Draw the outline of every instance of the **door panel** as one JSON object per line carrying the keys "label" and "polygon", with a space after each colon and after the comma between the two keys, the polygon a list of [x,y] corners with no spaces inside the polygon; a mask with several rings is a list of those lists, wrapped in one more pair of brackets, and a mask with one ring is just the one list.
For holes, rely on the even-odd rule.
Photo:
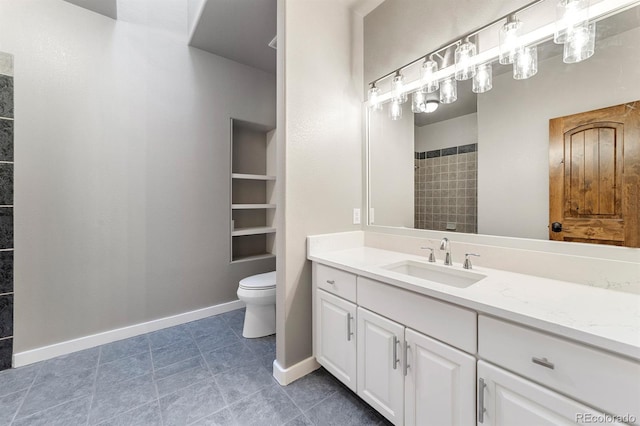
{"label": "door panel", "polygon": [[404,343],[404,327],[399,324],[364,309],[358,307],[358,395],[396,425],[402,425],[404,420],[404,377],[402,373],[401,354]]}
{"label": "door panel", "polygon": [[[557,240],[640,247],[640,227],[638,223],[638,209],[640,205],[638,198],[638,185],[640,178],[640,102],[626,104],[550,120],[550,239]],[[558,222],[562,227],[551,225]]]}
{"label": "door panel", "polygon": [[407,353],[406,358],[408,365],[405,381],[405,426],[473,425],[475,421],[475,393],[476,361],[474,357],[412,330],[406,328],[405,337],[407,344]]}
{"label": "door panel", "polygon": [[315,354],[317,361],[352,390],[356,392],[356,349],[355,322],[356,306],[351,303],[318,289],[317,291],[316,306]]}

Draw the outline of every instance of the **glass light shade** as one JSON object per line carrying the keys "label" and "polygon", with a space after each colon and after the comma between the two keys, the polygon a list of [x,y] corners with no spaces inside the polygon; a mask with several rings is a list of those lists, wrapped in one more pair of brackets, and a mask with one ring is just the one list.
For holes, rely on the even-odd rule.
{"label": "glass light shade", "polygon": [[382,109],[382,105],[379,101],[379,99],[380,89],[374,85],[372,85],[368,91],[368,99],[370,102],[370,109],[378,111]]}
{"label": "glass light shade", "polygon": [[440,84],[440,102],[444,104],[449,104],[455,102],[457,99],[457,81],[452,77],[443,80]]}
{"label": "glass light shade", "polygon": [[514,58],[513,69],[513,78],[517,80],[527,79],[535,75],[538,70],[537,49],[536,45],[519,49]]}
{"label": "glass light shade", "polygon": [[455,80],[466,80],[472,78],[475,74],[475,67],[471,64],[472,59],[476,54],[476,47],[474,43],[466,42],[456,48],[455,53]]}
{"label": "glass light shade", "polygon": [[426,93],[422,90],[418,90],[412,94],[412,112],[417,113],[425,112],[426,106]]}
{"label": "glass light shade", "polygon": [[476,67],[476,73],[472,81],[472,91],[475,93],[484,93],[492,89],[492,66],[491,62],[486,64],[481,64]]}
{"label": "glass light shade", "polygon": [[565,43],[574,31],[579,28],[588,26],[589,12],[589,0],[558,0],[556,7],[556,17],[554,37],[554,42],[558,44]]}
{"label": "glass light shade", "polygon": [[397,100],[401,104],[407,101],[408,97],[406,92],[404,88],[404,77],[402,74],[398,74],[392,79],[392,84],[393,100]]}
{"label": "glass light shade", "polygon": [[435,74],[438,70],[438,65],[436,61],[430,60],[426,60],[422,65],[420,72],[421,79],[424,85],[425,90],[429,93],[435,92],[439,87],[439,82],[435,78]]}
{"label": "glass light shade", "polygon": [[400,102],[396,99],[393,99],[389,104],[389,116],[391,120],[398,120],[402,118],[403,107],[402,106]]}
{"label": "glass light shade", "polygon": [[591,23],[586,26],[583,26],[574,30],[570,37],[568,37],[564,45],[563,61],[566,63],[574,63],[582,61],[592,56],[595,51],[595,47],[596,23]]}
{"label": "glass light shade", "polygon": [[522,22],[515,20],[506,22],[501,28],[499,32],[499,45],[500,49],[499,60],[499,64],[509,64],[513,63],[514,58],[516,51],[520,48],[519,31],[522,26]]}

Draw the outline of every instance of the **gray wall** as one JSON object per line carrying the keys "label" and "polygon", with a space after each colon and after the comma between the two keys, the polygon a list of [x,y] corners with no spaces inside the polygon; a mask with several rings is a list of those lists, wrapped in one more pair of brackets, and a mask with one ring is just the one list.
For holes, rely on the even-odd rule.
{"label": "gray wall", "polygon": [[315,234],[354,230],[362,228],[351,223],[352,208],[362,206],[362,151],[361,60],[362,34],[361,19],[355,18],[349,7],[351,2],[346,1],[292,0],[278,0],[278,179],[279,213],[277,254],[278,268],[277,307],[277,359],[280,366],[287,368],[312,355],[311,312],[311,264],[306,259],[306,236]]}
{"label": "gray wall", "polygon": [[477,143],[477,119],[478,121],[477,113],[466,115],[420,127],[415,127],[415,151],[420,152],[446,148],[450,147]]}
{"label": "gray wall", "polygon": [[16,122],[16,154],[21,166],[16,170],[15,277],[15,351],[21,351],[235,300],[238,280],[244,276],[273,269],[273,261],[229,265],[230,117],[275,126],[275,76],[187,47],[183,38],[128,22],[115,21],[59,0],[0,1],[0,48],[15,54],[16,109],[22,118]]}

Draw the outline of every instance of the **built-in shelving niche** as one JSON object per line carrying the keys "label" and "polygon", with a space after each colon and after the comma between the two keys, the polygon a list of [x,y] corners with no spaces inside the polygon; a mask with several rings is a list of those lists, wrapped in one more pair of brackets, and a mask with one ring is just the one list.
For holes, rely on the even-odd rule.
{"label": "built-in shelving niche", "polygon": [[275,157],[276,141],[275,128],[236,119],[231,119],[231,220],[231,261],[236,262],[270,258],[275,257],[275,214],[276,208],[275,185],[276,180]]}

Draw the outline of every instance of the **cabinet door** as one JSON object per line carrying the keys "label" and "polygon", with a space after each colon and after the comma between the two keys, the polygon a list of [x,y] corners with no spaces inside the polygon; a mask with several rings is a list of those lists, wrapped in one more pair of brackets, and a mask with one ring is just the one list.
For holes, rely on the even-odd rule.
{"label": "cabinet door", "polygon": [[474,357],[412,330],[407,329],[405,333],[406,344],[404,357],[407,364],[405,383],[405,425],[410,426],[471,425],[475,424],[475,397],[476,361]]}
{"label": "cabinet door", "polygon": [[316,293],[315,324],[315,355],[318,362],[353,391],[357,391],[356,372],[356,324],[355,320],[356,314],[356,305],[318,289]]}
{"label": "cabinet door", "polygon": [[[478,365],[478,425],[487,426],[503,426],[520,425],[553,426],[598,423],[605,423],[594,421],[604,414],[591,408],[518,376],[479,360]],[[621,425],[612,420],[605,424]]]}
{"label": "cabinet door", "polygon": [[404,342],[404,327],[396,323],[364,309],[358,307],[358,395],[393,423],[397,425],[402,425],[404,408],[403,399],[404,388],[403,384],[404,380],[401,361],[402,349]]}

